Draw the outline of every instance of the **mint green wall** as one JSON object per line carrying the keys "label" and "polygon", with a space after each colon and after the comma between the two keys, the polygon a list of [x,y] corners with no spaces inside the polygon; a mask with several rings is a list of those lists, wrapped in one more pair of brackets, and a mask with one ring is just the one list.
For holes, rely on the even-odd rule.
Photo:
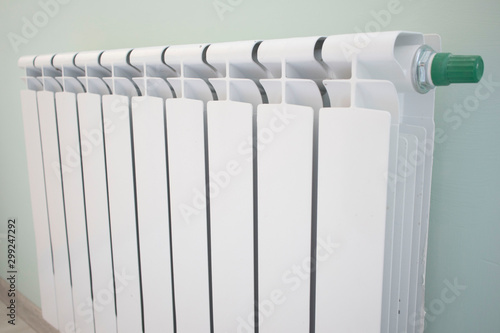
{"label": "mint green wall", "polygon": [[[54,0],[0,0],[0,178],[0,237],[4,234],[7,217],[17,217],[19,222],[18,247],[19,275],[18,288],[36,303],[40,303],[37,276],[36,260],[19,97],[19,91],[23,86],[19,78],[22,73],[16,66],[17,57],[23,55],[85,50],[254,39],[262,39],[347,33],[365,30],[366,24],[375,20],[373,13],[388,8],[390,3],[401,9],[383,22],[383,30],[407,30],[441,34],[443,41],[443,49],[450,52],[482,54],[486,64],[485,80],[494,82],[476,93],[474,84],[437,89],[436,123],[441,139],[436,145],[433,184],[427,282],[428,333],[500,332],[500,86],[500,2],[496,0],[469,1],[457,0],[385,0],[341,1],[253,0],[137,1],[125,0],[99,1],[58,0],[63,3],[45,25],[15,51],[8,39],[9,33],[21,34],[24,18],[30,21],[42,8],[40,4]],[[1,238],[0,275],[6,277],[5,240]],[[214,7],[214,3],[234,4],[220,17]],[[460,289],[450,288],[456,282]]]}

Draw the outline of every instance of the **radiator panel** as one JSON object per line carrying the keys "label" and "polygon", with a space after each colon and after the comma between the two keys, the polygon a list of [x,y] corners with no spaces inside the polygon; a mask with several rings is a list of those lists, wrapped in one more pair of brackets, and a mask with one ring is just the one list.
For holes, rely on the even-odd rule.
{"label": "radiator panel", "polygon": [[117,332],[115,306],[116,308],[115,281],[113,267],[112,249],[109,214],[106,163],[104,148],[104,127],[112,124],[103,124],[103,118],[101,104],[101,95],[85,93],[77,96],[81,146],[82,152],[82,163],[88,234],[90,260],[92,272],[93,300],[91,306],[94,310],[95,329],[96,333]]}
{"label": "radiator panel", "polygon": [[74,331],[74,322],[73,301],[71,284],[72,282],[70,270],[69,255],[65,214],[61,178],[60,158],[56,117],[54,93],[47,91],[39,91],[37,95],[40,124],[40,132],[42,144],[43,156],[45,175],[45,183],[47,198],[47,207],[50,225],[54,271],[54,280],[56,288],[56,298],[58,306],[58,326],[60,330]]}
{"label": "radiator panel", "polygon": [[133,138],[134,146],[137,204],[141,262],[141,270],[145,327],[145,331],[157,331],[174,332],[172,289],[172,278],[170,248],[170,230],[168,206],[167,176],[165,135],[164,104],[162,99],[154,97],[132,97]]}
{"label": "radiator panel", "polygon": [[31,193],[31,201],[37,249],[38,273],[40,289],[40,295],[43,318],[54,327],[58,327],[58,316],[54,277],[52,248],[46,200],[43,159],[42,155],[39,120],[36,91],[22,90],[21,96],[23,119],[24,126],[29,178]]}
{"label": "radiator panel", "polygon": [[198,100],[186,99],[167,99],[166,105],[167,143],[170,186],[171,221],[172,227],[172,246],[174,269],[174,292],[176,300],[177,331],[196,332],[206,332],[210,330],[210,294],[208,256],[208,228],[206,204],[205,169],[205,144],[204,103]]}
{"label": "radiator panel", "polygon": [[119,332],[137,332],[142,331],[142,295],[140,281],[140,266],[138,250],[138,243],[134,178],[130,110],[129,97],[117,95],[102,96],[103,120],[111,125],[104,127],[106,161],[111,229],[111,236],[113,249],[117,319],[117,328]]}
{"label": "radiator panel", "polygon": [[258,217],[259,223],[258,236],[259,258],[259,297],[261,317],[260,332],[307,331],[309,324],[309,293],[311,245],[311,237],[313,154],[313,127],[314,113],[312,108],[302,106],[282,104],[276,105],[259,105],[257,113],[258,189]]}
{"label": "radiator panel", "polygon": [[390,301],[388,305],[388,320],[386,328],[388,332],[396,332],[398,325],[399,298],[399,291],[401,279],[401,251],[403,246],[402,239],[404,223],[405,198],[406,188],[405,174],[407,169],[408,153],[408,140],[403,137],[399,137],[397,157],[398,161],[397,169],[394,174],[394,185],[396,193],[396,203],[393,235],[391,263],[391,283],[389,295]]}
{"label": "radiator panel", "polygon": [[392,313],[390,309],[391,303],[391,291],[392,285],[399,282],[393,279],[395,274],[393,264],[393,258],[397,255],[396,250],[395,241],[387,241],[396,239],[396,227],[398,215],[398,196],[401,194],[397,192],[397,176],[398,160],[399,156],[398,151],[400,144],[399,130],[400,128],[399,124],[391,123],[390,137],[389,158],[387,184],[387,206],[386,221],[384,259],[384,275],[382,291],[383,292],[382,305],[381,332],[387,332],[392,319]]}
{"label": "radiator panel", "polygon": [[414,206],[414,219],[412,235],[410,262],[410,272],[408,312],[408,316],[406,319],[407,325],[412,333],[416,327],[415,322],[418,273],[419,259],[419,251],[421,234],[422,218],[422,212],[424,184],[425,152],[426,132],[425,128],[403,124],[401,132],[413,135],[417,140],[417,147],[413,147],[408,157],[409,172],[415,173],[415,193],[416,191]]}
{"label": "radiator panel", "polygon": [[252,132],[254,111],[251,104],[227,101],[208,102],[207,110],[208,148],[210,180],[210,211],[212,270],[214,313],[214,331],[236,332],[240,326],[253,325],[252,317],[254,306],[254,240],[253,167]]}
{"label": "radiator panel", "polygon": [[83,190],[79,131],[76,98],[76,94],[67,92],[59,92],[55,94],[57,122],[58,129],[64,200],[71,269],[72,275],[76,276],[72,281],[74,313],[75,317],[75,330],[84,333],[94,333],[94,323],[93,312],[85,309],[86,305],[92,298],[91,278],[88,245],[86,216]]}
{"label": "radiator panel", "polygon": [[409,314],[408,309],[410,293],[411,248],[413,237],[413,229],[412,225],[414,221],[415,212],[414,205],[415,199],[416,173],[411,171],[411,167],[409,165],[410,156],[411,152],[415,151],[418,145],[418,140],[414,135],[406,134],[402,136],[407,140],[408,154],[407,161],[407,168],[403,173],[406,182],[405,193],[403,224],[401,243],[401,255],[400,270],[401,268],[400,282],[398,294],[399,294],[400,305],[398,311],[398,330],[407,330],[407,319]]}
{"label": "radiator panel", "polygon": [[[380,328],[382,296],[381,290],[383,274],[384,247],[387,185],[386,180],[388,167],[391,117],[388,112],[356,108],[342,109],[320,109],[318,167],[318,253],[325,253],[323,242],[328,242],[327,258],[318,260],[316,295],[316,332],[329,332],[333,326],[341,332],[378,332]],[[357,320],[359,313],[363,313],[363,320]]]}

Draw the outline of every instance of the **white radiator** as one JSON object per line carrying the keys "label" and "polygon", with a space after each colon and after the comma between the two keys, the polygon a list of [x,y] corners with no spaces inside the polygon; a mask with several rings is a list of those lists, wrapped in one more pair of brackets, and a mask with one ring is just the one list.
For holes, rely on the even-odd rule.
{"label": "white radiator", "polygon": [[[405,32],[388,32],[376,34],[366,34],[99,51],[22,57],[18,64],[26,70],[27,89],[21,92],[38,258],[43,317],[62,332],[101,333],[173,332],[184,333],[232,332],[245,333],[318,333],[423,332],[425,268],[434,132],[434,86],[462,81],[477,82],[483,71],[480,57],[449,57],[440,53],[439,36]],[[453,73],[451,58],[469,67]]]}

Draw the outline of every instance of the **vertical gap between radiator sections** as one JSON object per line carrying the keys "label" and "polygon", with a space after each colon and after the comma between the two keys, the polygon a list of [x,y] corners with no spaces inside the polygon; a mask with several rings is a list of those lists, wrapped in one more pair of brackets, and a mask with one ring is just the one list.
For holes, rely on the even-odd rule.
{"label": "vertical gap between radiator sections", "polygon": [[310,333],[315,333],[315,315],[316,293],[316,281],[317,259],[317,208],[318,170],[318,138],[319,116],[319,110],[314,110],[313,133],[313,144],[312,167],[312,194],[311,225],[311,261],[310,292]]}
{"label": "vertical gap between radiator sections", "polygon": [[[213,72],[217,74],[217,76],[220,76],[220,74],[215,67],[208,63],[207,56],[207,52],[210,45],[207,45],[204,49],[202,53],[202,59],[203,63],[209,67]],[[206,83],[210,90],[212,95],[213,101],[215,101],[219,100],[218,97],[217,93],[211,82],[210,82],[208,78],[203,78],[203,81]],[[205,105],[205,114],[206,112],[206,103]],[[207,192],[207,197],[209,196],[208,193],[210,192]],[[210,177],[206,176],[208,177],[207,179]],[[208,164],[208,159],[207,162]]]}
{"label": "vertical gap between radiator sections", "polygon": [[205,165],[205,186],[206,208],[207,230],[208,269],[209,297],[210,328],[210,332],[214,333],[213,303],[212,273],[212,264],[211,241],[211,227],[210,194],[209,158],[208,141],[208,131],[207,112],[205,104],[203,114],[204,140],[204,153],[205,157],[204,161]]}
{"label": "vertical gap between radiator sections", "polygon": [[[252,51],[252,60],[261,68],[266,72],[267,77],[272,77],[272,76],[269,70],[263,65],[258,61],[258,50],[262,42],[263,41],[258,41],[255,45]],[[258,88],[262,98],[262,103],[264,104],[268,104],[269,102],[266,92],[262,85],[258,79],[254,80],[254,81]],[[256,157],[256,153],[254,157],[255,159]]]}
{"label": "vertical gap between radiator sections", "polygon": [[[214,102],[218,100],[218,96],[215,89],[212,84],[208,79],[203,79],[204,81],[207,85],[211,91],[212,97]],[[205,106],[205,111],[204,111],[206,114],[206,103]]]}
{"label": "vertical gap between radiator sections", "polygon": [[108,175],[107,156],[105,152],[106,148],[106,140],[104,130],[104,119],[102,101],[102,96],[100,96],[101,108],[100,116],[101,114],[102,131],[101,136],[102,134],[104,157],[104,163],[105,169],[104,167],[106,187],[106,192],[108,216],[108,224],[110,232],[109,235],[110,241],[111,259],[112,271],[113,293],[114,300],[115,316],[117,317],[116,289],[115,272],[113,247],[111,218],[109,206],[109,194],[108,179]]}
{"label": "vertical gap between radiator sections", "polygon": [[163,116],[163,120],[165,140],[165,148],[166,168],[167,178],[166,176],[167,186],[167,194],[168,216],[169,231],[170,251],[171,280],[172,294],[172,304],[174,333],[178,332],[177,331],[176,313],[175,296],[175,288],[174,273],[173,256],[172,222],[171,215],[172,207],[170,197],[170,173],[169,169],[168,148],[168,144],[167,127],[166,118],[165,101],[163,101],[164,109]]}
{"label": "vertical gap between radiator sections", "polygon": [[[205,186],[207,229],[207,241],[208,263],[208,272],[209,294],[209,303],[210,325],[210,332],[214,333],[213,289],[212,268],[211,236],[211,221],[210,198],[210,183],[209,156],[208,133],[207,105],[204,101],[203,119],[204,143],[204,148],[205,178]],[[209,45],[207,45],[202,52],[202,59],[203,63],[212,69],[216,74],[217,72],[216,68],[209,64],[207,60],[207,53]],[[218,97],[214,87],[206,77],[204,81],[210,89],[212,94],[213,100],[217,102]]]}
{"label": "vertical gap between radiator sections", "polygon": [[68,260],[70,269],[69,273],[70,277],[70,283],[72,287],[73,285],[72,280],[71,261],[70,250],[68,238],[67,224],[66,213],[66,205],[65,201],[63,179],[62,175],[63,171],[62,168],[62,164],[59,140],[59,128],[56,109],[55,108],[55,93],[53,93],[54,99],[54,109],[55,119],[56,131],[58,147],[58,154],[59,162],[58,160],[59,165],[61,185],[61,190],[63,205],[63,209],[65,228],[66,238],[66,242],[68,254]]}
{"label": "vertical gap between radiator sections", "polygon": [[208,62],[207,57],[207,53],[209,47],[210,47],[210,43],[208,46],[207,44],[203,50],[202,55],[202,62],[210,68],[214,73],[218,73],[217,69]]}
{"label": "vertical gap between radiator sections", "polygon": [[[316,283],[317,261],[317,209],[318,171],[318,144],[319,110],[314,110],[313,127],[313,144],[312,167],[312,182],[311,233],[311,259],[310,294],[310,333],[315,333],[315,316],[316,294]],[[325,65],[321,56],[323,44],[326,39],[323,37],[318,39],[314,49],[314,58],[327,70],[326,63]],[[327,107],[330,106],[330,101],[325,88],[321,81],[318,81],[317,84],[323,99],[323,107]]]}
{"label": "vertical gap between radiator sections", "polygon": [[[260,41],[256,43],[252,51],[252,60],[261,68],[266,72],[268,78],[271,78],[272,76],[270,72],[263,64],[259,62],[258,57],[258,50],[260,46],[262,43],[262,41]],[[257,79],[255,83],[259,83]],[[267,100],[267,95],[266,98]]]}
{"label": "vertical gap between radiator sections", "polygon": [[142,331],[145,332],[144,307],[143,294],[142,277],[142,273],[141,260],[139,226],[138,212],[137,191],[137,183],[135,167],[135,150],[133,136],[133,122],[132,120],[131,97],[129,97],[129,107],[130,131],[130,143],[131,147],[132,167],[132,172],[134,192],[135,217],[136,223],[136,238],[137,242],[138,262],[139,281],[140,289],[141,314],[142,324]]}
{"label": "vertical gap between radiator sections", "polygon": [[[86,235],[87,252],[89,269],[90,286],[90,290],[92,301],[92,305],[94,300],[94,290],[93,286],[91,258],[90,252],[89,237],[88,227],[86,206],[85,187],[83,172],[83,158],[81,144],[79,113],[78,106],[76,106],[76,110],[77,114],[76,114],[78,142],[79,148],[80,168],[82,185],[82,189],[84,209],[84,215]],[[95,317],[93,314],[92,318],[93,322],[93,326],[95,327]],[[76,98],[77,94],[75,94],[75,104],[77,103]]]}
{"label": "vertical gap between radiator sections", "polygon": [[[254,333],[259,333],[260,322],[259,319],[259,277],[258,256],[259,252],[258,245],[258,152],[257,148],[258,144],[258,138],[257,133],[258,129],[257,124],[257,108],[254,106],[252,117],[252,152],[253,188],[253,236],[254,258]],[[252,52],[252,60],[267,73],[267,77],[271,77],[270,71],[258,61],[258,50],[262,42],[261,40],[254,45]],[[269,100],[265,91],[260,81],[256,79],[254,81],[258,88],[261,95],[263,104],[268,104]]]}
{"label": "vertical gap between radiator sections", "polygon": [[[258,279],[259,275],[258,262],[258,173],[257,167],[258,163],[257,138],[257,109],[254,107],[252,118],[252,151],[253,157],[252,161],[253,179],[253,227],[254,265],[254,325],[255,333],[259,333],[259,286]],[[267,97],[265,94],[262,96],[266,96],[266,104],[267,102]]]}
{"label": "vertical gap between radiator sections", "polygon": [[[63,172],[62,167],[61,150],[59,136],[59,127],[58,123],[56,107],[55,102],[55,92],[53,92],[54,102],[54,110],[56,130],[58,148],[59,168],[60,172],[61,188],[61,193],[63,204],[63,212],[65,227],[66,239],[67,251],[68,255],[69,273],[71,289],[73,287],[73,283],[71,265],[71,259],[69,243],[68,238],[67,224],[66,211],[66,206],[64,194],[64,189],[62,173]],[[75,308],[73,304],[72,308],[73,316],[73,321],[75,317],[76,319],[75,312]],[[73,295],[71,295],[72,301],[73,299]]]}
{"label": "vertical gap between radiator sections", "polygon": [[[172,71],[173,71],[175,74],[176,70],[165,62],[165,54],[169,47],[167,46],[163,51],[161,55],[161,62],[166,66]],[[172,98],[176,98],[181,97],[176,94],[175,90],[169,81],[165,78],[163,78],[166,83],[168,86],[172,94]],[[168,174],[167,175],[167,187],[169,190],[169,185]],[[165,137],[166,135],[166,121],[165,123]],[[167,172],[168,170],[168,157],[167,159]],[[169,221],[171,221],[170,218],[170,209],[169,212]],[[167,200],[169,200],[169,210],[170,208],[170,199]],[[165,111],[164,113],[164,117],[166,120]],[[163,102],[165,106],[165,99]],[[174,317],[174,324],[175,322],[175,315]],[[170,191],[168,194],[168,199],[169,195]],[[175,323],[174,326],[175,328]]]}
{"label": "vertical gap between radiator sections", "polygon": [[[330,72],[328,67],[324,62],[322,56],[322,48],[324,43],[326,39],[325,37],[321,37],[317,42],[315,45],[314,52],[314,56],[317,61],[324,69],[326,73]],[[317,84],[321,94],[323,102],[323,107],[330,107],[331,105],[330,99],[326,89],[322,81],[320,80],[315,83]]]}
{"label": "vertical gap between radiator sections", "polygon": [[[40,127],[40,120],[38,104],[38,99],[37,99],[36,108],[37,106],[37,111],[38,127],[39,131],[38,133],[40,140],[40,148],[42,161],[41,165],[43,174],[43,182],[44,186],[45,198],[47,198],[47,192],[46,187],[45,174],[46,172],[44,162],[43,164],[44,158],[44,153],[42,147],[42,139]],[[48,204],[46,199],[45,203],[47,215],[47,221],[49,236],[50,250],[51,254],[51,258],[55,257],[54,256],[52,242],[51,230],[49,216],[48,211]],[[54,260],[51,260],[52,272],[55,275]],[[37,95],[35,91],[35,93],[36,99]],[[33,59],[33,63],[34,61],[36,59]]]}

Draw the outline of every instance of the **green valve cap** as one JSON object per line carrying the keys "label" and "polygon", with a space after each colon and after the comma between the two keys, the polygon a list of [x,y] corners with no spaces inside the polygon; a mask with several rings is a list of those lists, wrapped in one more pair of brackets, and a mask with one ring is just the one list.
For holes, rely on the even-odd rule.
{"label": "green valve cap", "polygon": [[436,53],[432,62],[431,71],[431,76],[434,86],[447,86],[452,83],[478,83],[482,77],[484,70],[484,64],[481,56],[471,55],[453,55],[449,53]]}

